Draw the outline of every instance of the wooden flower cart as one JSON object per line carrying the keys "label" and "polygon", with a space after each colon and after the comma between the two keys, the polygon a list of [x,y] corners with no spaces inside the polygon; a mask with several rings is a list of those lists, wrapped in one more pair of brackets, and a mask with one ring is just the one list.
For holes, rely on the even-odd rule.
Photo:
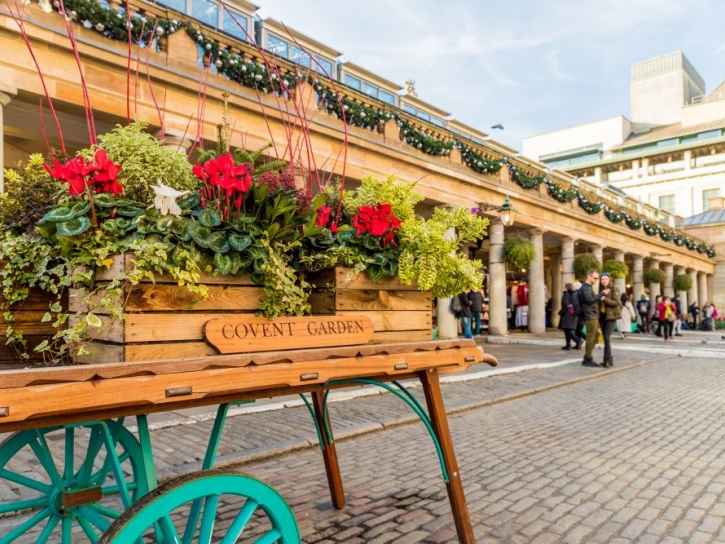
{"label": "wooden flower cart", "polygon": [[[342,509],[345,499],[326,403],[329,390],[363,384],[375,384],[395,394],[411,407],[427,427],[438,453],[460,542],[470,543],[474,538],[439,385],[440,374],[461,371],[480,361],[494,366],[497,361],[469,340],[360,345],[196,357],[152,361],[110,362],[64,367],[0,371],[0,432],[16,431],[0,445],[0,478],[27,492],[20,500],[0,502],[0,515],[27,513],[25,521],[0,538],[0,544],[9,543],[26,536],[43,543],[60,534],[63,544],[75,542],[85,534],[89,541],[124,543],[142,541],[187,542],[236,542],[251,520],[266,519],[257,542],[300,542],[295,520],[285,501],[270,487],[245,475],[212,469],[229,407],[235,404],[292,393],[302,395],[312,413],[323,454],[333,505]],[[219,405],[201,470],[158,486],[147,414],[208,405]],[[359,342],[372,332],[371,322],[360,317],[360,331],[350,317],[310,317],[307,321],[267,329],[269,343],[280,345],[279,335],[304,329],[306,334],[335,329]],[[234,342],[244,342],[257,317],[231,317],[240,321],[208,323],[207,339],[222,345],[218,350],[234,350]],[[245,501],[230,523],[220,529],[215,519],[219,503],[230,498]],[[46,482],[13,469],[12,459],[31,451],[36,472],[47,475]],[[419,379],[426,395],[427,413],[400,381]],[[62,436],[62,454],[51,454],[50,433]],[[124,426],[124,417],[135,416],[138,438]],[[294,349],[296,340],[287,335],[283,344]]]}

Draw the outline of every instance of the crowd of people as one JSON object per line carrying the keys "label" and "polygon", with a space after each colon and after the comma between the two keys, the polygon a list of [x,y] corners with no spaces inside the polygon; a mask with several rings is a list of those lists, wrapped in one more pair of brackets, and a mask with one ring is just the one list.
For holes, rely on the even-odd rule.
{"label": "crowd of people", "polygon": [[[700,308],[695,300],[684,313],[678,295],[673,297],[658,295],[651,302],[644,293],[634,305],[628,293],[622,293],[613,283],[611,276],[607,273],[600,274],[594,269],[587,271],[584,283],[567,283],[561,301],[561,309],[559,313],[559,329],[563,330],[565,337],[565,350],[586,348],[581,365],[595,367],[612,367],[611,337],[616,327],[623,340],[633,329],[644,334],[654,334],[668,342],[676,336],[682,336],[681,332],[684,322],[688,328],[698,329],[698,319],[703,330],[714,330],[714,322],[718,315],[715,305],[708,302]],[[601,364],[593,360],[594,348],[598,341],[603,341],[603,360]],[[599,281],[599,289],[594,288]]]}

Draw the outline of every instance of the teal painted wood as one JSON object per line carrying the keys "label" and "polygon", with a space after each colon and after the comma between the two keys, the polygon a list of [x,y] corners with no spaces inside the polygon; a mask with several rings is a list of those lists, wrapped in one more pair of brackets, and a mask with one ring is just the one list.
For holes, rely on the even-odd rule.
{"label": "teal painted wood", "polygon": [[[89,542],[95,542],[121,513],[100,502],[89,502],[68,507],[63,507],[63,496],[91,489],[100,489],[101,501],[117,495],[125,508],[147,492],[140,445],[133,435],[124,427],[121,419],[18,432],[8,437],[0,446],[0,477],[15,484],[27,498],[15,501],[4,501],[0,506],[0,514],[11,514],[29,510],[38,510],[13,529],[0,537],[0,544],[8,544],[30,533],[41,544],[51,541],[74,544],[83,536],[72,533],[74,525],[78,527]],[[39,469],[36,477],[44,480],[38,481],[11,470],[11,460],[17,456],[26,456],[31,454],[36,458]],[[47,439],[51,434],[60,434],[63,441],[61,451],[53,455]],[[74,454],[83,452],[80,466],[76,467]],[[77,431],[82,427],[90,429],[90,433]]]}
{"label": "teal painted wood", "polygon": [[[321,429],[318,422],[313,408],[311,404],[307,398],[305,394],[301,393],[299,395],[304,402],[313,420],[317,434],[318,440],[321,450],[325,450],[326,446],[322,434]],[[326,424],[327,436],[332,437],[328,426]],[[330,443],[333,443],[332,438],[330,438]],[[327,419],[325,419],[325,423],[327,424]]]}
{"label": "teal painted wood", "polygon": [[[353,379],[334,380],[330,381],[328,385],[359,383],[373,385],[380,387],[395,395],[406,403],[416,414],[421,420],[430,434],[437,452],[443,477],[446,484],[450,482],[449,475],[439,440],[433,428],[429,417],[421,405],[407,389],[403,385],[396,381],[392,382],[397,388],[393,387],[386,383],[371,379],[363,378],[351,378]],[[325,416],[325,428],[329,430],[329,425],[327,417],[327,396],[330,390],[326,390],[323,407]]]}
{"label": "teal painted wood", "polygon": [[[256,542],[278,542],[282,544],[298,544],[300,540],[299,532],[291,509],[277,492],[262,482],[244,475],[214,470],[207,470],[194,473],[177,478],[164,484],[142,498],[119,517],[99,540],[99,544],[125,544],[136,541],[144,535],[156,535],[156,541],[166,543],[177,542],[185,544],[215,542],[223,544],[233,544],[243,537],[243,533],[255,513],[262,514],[267,517],[270,527]],[[226,531],[215,531],[220,524],[214,524],[220,499],[237,497],[245,499],[245,504],[239,511]],[[186,517],[183,513],[189,505],[199,501],[204,504],[200,525],[192,530],[183,526],[183,533],[199,534],[198,538],[183,539],[173,522],[174,513],[178,511],[182,526]]]}

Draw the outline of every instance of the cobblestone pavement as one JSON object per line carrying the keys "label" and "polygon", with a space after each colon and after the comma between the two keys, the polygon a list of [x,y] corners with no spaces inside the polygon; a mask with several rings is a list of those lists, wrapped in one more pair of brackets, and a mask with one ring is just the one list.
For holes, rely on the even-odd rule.
{"label": "cobblestone pavement", "polygon": [[[615,352],[618,372],[583,368],[578,363],[442,385],[447,408],[455,413],[450,420],[477,538],[482,542],[725,542],[725,532],[720,534],[725,486],[725,460],[720,461],[723,428],[717,419],[725,377],[721,370],[722,361],[657,356],[658,361],[642,365],[642,353]],[[455,542],[455,533],[435,451],[422,425],[400,425],[415,419],[398,399],[386,394],[331,403],[330,408],[348,501],[344,511],[331,509],[320,452],[310,447],[317,439],[306,407],[240,415],[229,419],[220,448],[218,467],[271,456],[268,460],[247,462],[239,468],[277,488],[295,510],[305,542]],[[158,428],[151,433],[161,480],[199,468],[212,423],[211,419]],[[555,361],[550,348],[508,345],[484,347],[503,360],[546,363]],[[32,473],[37,467],[27,455],[10,462],[19,473]],[[0,480],[0,500],[15,498],[18,491]],[[13,521],[0,520],[0,535]],[[279,453],[305,448],[288,456]],[[561,351],[556,356],[580,354]],[[411,391],[420,398],[419,387]]]}

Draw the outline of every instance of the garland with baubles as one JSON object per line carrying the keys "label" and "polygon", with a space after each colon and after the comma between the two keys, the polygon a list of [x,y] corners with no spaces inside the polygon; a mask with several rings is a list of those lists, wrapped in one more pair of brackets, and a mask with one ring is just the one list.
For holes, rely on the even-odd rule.
{"label": "garland with baubles", "polygon": [[[344,120],[347,124],[376,131],[389,119],[395,119],[401,131],[402,140],[424,153],[434,156],[448,156],[454,147],[459,148],[464,164],[479,174],[496,174],[506,163],[514,183],[525,189],[536,189],[544,182],[549,196],[562,203],[572,202],[576,198],[579,206],[592,216],[603,210],[606,218],[615,225],[623,221],[632,230],[643,228],[648,236],[660,235],[662,240],[706,255],[711,258],[715,256],[714,248],[671,229],[664,229],[657,224],[609,207],[604,200],[594,201],[576,188],[566,189],[545,175],[531,176],[511,163],[508,158],[489,159],[457,138],[447,141],[423,133],[397,113],[363,104],[347,97],[340,99],[334,90],[315,79],[314,84],[319,100],[318,105],[331,115]],[[184,29],[219,73],[242,85],[264,93],[274,92],[281,95],[297,86],[299,76],[270,74],[265,65],[245,60],[239,53],[233,54],[216,40],[207,37],[203,32],[192,27],[188,22],[147,15],[135,14],[128,22],[126,12],[106,7],[95,0],[64,0],[65,12],[72,20],[98,32],[109,39],[127,42],[129,38],[128,23],[132,42],[158,48],[158,39]],[[56,11],[60,11],[60,0],[54,0],[53,5]]]}

